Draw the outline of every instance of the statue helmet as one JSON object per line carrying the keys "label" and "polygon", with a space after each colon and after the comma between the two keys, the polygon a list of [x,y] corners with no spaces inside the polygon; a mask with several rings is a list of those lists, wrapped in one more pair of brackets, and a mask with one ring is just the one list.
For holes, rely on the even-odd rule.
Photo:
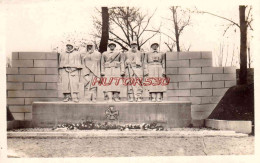
{"label": "statue helmet", "polygon": [[116,46],[117,45],[113,42],[109,42],[108,44],[108,48],[111,44],[112,45]]}
{"label": "statue helmet", "polygon": [[160,46],[159,45],[156,41],[155,43],[153,43],[152,42],[151,47],[154,45]]}
{"label": "statue helmet", "polygon": [[136,41],[133,41],[129,44],[132,45],[138,45]]}
{"label": "statue helmet", "polygon": [[91,42],[87,42],[86,45],[87,46],[93,46],[95,45]]}

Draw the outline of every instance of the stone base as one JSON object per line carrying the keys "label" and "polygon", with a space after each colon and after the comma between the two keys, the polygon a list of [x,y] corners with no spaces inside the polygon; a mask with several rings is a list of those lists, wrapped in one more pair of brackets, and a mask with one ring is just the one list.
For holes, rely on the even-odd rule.
{"label": "stone base", "polygon": [[231,130],[240,133],[250,134],[252,131],[252,122],[250,121],[242,121],[220,120],[210,119],[206,119],[205,122],[205,126],[210,128],[222,130]]}
{"label": "stone base", "polygon": [[95,122],[109,122],[117,124],[134,124],[149,123],[156,122],[161,124],[166,127],[172,128],[177,127],[188,127],[191,122],[191,102],[163,102],[159,103],[147,102],[143,102],[139,103],[135,102],[117,102],[109,103],[105,102],[91,103],[82,102],[78,103],[68,102],[34,102],[32,109],[32,119],[33,127],[53,127],[58,124],[65,123],[76,123],[87,120],[91,120]]}

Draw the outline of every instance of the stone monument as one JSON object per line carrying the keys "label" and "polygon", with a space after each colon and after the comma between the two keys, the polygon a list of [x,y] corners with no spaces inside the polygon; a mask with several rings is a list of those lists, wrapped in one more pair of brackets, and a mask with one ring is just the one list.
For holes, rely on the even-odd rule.
{"label": "stone monument", "polygon": [[[59,73],[62,89],[58,89],[63,92],[64,98],[63,102],[33,102],[33,123],[34,127],[52,127],[61,123],[76,123],[82,120],[90,120],[98,122],[110,122],[116,124],[123,124],[130,123],[134,124],[149,123],[155,122],[160,123],[167,127],[186,127],[190,125],[191,121],[191,102],[184,102],[168,101],[163,97],[163,93],[166,93],[166,85],[161,82],[165,80],[165,53],[158,52],[158,42],[151,45],[152,51],[147,53],[141,52],[138,49],[137,42],[132,41],[130,50],[126,52],[116,51],[116,43],[108,43],[108,50],[102,54],[96,51],[92,43],[87,43],[84,51],[74,51],[73,45],[68,43],[66,46],[67,50],[59,56]],[[150,95],[150,100],[144,100],[144,94]],[[124,101],[121,97],[128,97]],[[103,100],[99,100],[101,95]],[[84,86],[80,86],[83,82]]]}

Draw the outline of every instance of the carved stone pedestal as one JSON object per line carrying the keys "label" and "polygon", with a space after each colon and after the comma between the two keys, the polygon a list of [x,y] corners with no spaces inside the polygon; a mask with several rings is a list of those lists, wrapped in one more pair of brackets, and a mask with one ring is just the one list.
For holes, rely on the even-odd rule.
{"label": "carved stone pedestal", "polygon": [[117,124],[134,124],[149,123],[156,122],[161,124],[166,127],[172,128],[181,127],[186,127],[190,125],[191,121],[191,102],[169,102],[165,101],[160,103],[148,102],[143,102],[139,103],[135,102],[124,102],[110,103],[104,102],[92,103],[82,102],[78,103],[68,102],[69,103],[61,102],[34,102],[32,107],[33,127],[53,127],[58,124],[67,123],[77,123],[81,121],[90,120],[97,122],[111,122]]}

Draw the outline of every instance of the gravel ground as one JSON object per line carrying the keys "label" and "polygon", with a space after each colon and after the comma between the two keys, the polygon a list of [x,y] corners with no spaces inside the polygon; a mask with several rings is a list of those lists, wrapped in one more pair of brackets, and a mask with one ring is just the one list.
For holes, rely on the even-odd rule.
{"label": "gravel ground", "polygon": [[194,137],[188,138],[176,138],[154,137],[134,137],[124,138],[110,137],[75,139],[30,139],[18,138],[8,139],[8,156],[11,157],[120,157],[143,156],[174,156],[183,155],[187,156],[200,155],[249,155],[254,154],[254,139],[253,135],[248,137],[239,138],[229,137],[202,137],[198,138]]}

